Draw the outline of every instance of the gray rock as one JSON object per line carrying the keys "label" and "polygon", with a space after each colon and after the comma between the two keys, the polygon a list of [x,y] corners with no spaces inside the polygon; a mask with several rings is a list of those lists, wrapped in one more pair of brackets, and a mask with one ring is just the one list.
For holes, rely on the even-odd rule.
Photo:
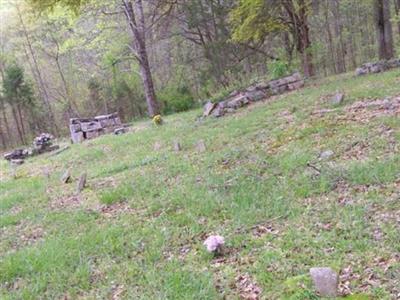
{"label": "gray rock", "polygon": [[245,94],[245,95],[249,100],[254,102],[259,101],[265,98],[266,98],[267,94],[264,92],[260,90],[253,90],[251,91],[247,90]]}
{"label": "gray rock", "polygon": [[320,154],[319,158],[325,160],[331,158],[334,154],[335,153],[331,150],[327,150],[325,151],[324,151]]}
{"label": "gray rock", "polygon": [[22,159],[12,159],[10,160],[11,164],[18,165],[22,165],[24,162],[24,160]]}
{"label": "gray rock", "polygon": [[330,268],[326,267],[318,267],[316,268],[311,268],[310,273],[314,286],[315,290],[323,297],[337,297],[338,281],[338,274]]}
{"label": "gray rock", "polygon": [[331,98],[330,103],[333,105],[338,105],[342,104],[345,98],[345,95],[342,93],[338,93],[336,94]]}
{"label": "gray rock", "polygon": [[210,115],[213,110],[216,106],[218,104],[214,103],[211,103],[213,102],[209,101],[204,105],[204,109],[203,116],[205,117]]}
{"label": "gray rock", "polygon": [[230,108],[237,109],[246,105],[249,104],[249,100],[245,95],[241,94],[238,95],[230,100],[228,100],[226,104],[227,108]]}
{"label": "gray rock", "polygon": [[77,192],[78,194],[86,187],[87,175],[86,173],[82,173],[82,174],[79,179],[77,187]]}
{"label": "gray rock", "polygon": [[116,135],[120,135],[126,133],[126,131],[124,127],[119,127],[121,128],[117,128],[114,130],[114,134]]}
{"label": "gray rock", "polygon": [[218,103],[212,112],[211,115],[215,117],[220,117],[224,115],[225,113],[225,103],[223,102],[219,103]]}
{"label": "gray rock", "polygon": [[360,67],[358,68],[357,68],[355,72],[356,76],[360,76],[365,75],[368,73],[368,70],[364,69],[366,68]]}

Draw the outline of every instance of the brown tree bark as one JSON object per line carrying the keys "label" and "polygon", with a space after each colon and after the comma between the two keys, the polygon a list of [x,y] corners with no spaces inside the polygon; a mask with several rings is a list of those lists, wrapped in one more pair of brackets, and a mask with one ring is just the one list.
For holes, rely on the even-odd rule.
{"label": "brown tree bark", "polygon": [[330,61],[334,74],[338,73],[335,61],[336,61],[335,56],[335,50],[334,48],[332,34],[330,26],[329,13],[329,0],[327,1],[325,1],[324,13],[325,25],[327,35],[328,49],[330,53],[329,53],[331,57],[331,63]]}
{"label": "brown tree bark", "polygon": [[375,14],[375,22],[377,38],[378,48],[378,54],[380,59],[389,59],[394,57],[393,36],[392,32],[392,28],[390,20],[390,5],[389,0],[375,0],[374,6]]}
{"label": "brown tree bark", "polygon": [[11,107],[12,113],[16,126],[18,135],[21,143],[24,144],[25,144],[24,136],[21,129],[19,122],[19,121],[15,107],[12,104]]}
{"label": "brown tree bark", "polygon": [[308,22],[308,11],[309,7],[305,0],[298,0],[297,7],[295,7],[294,3],[290,0],[282,0],[282,4],[290,20],[290,25],[293,37],[296,43],[296,49],[300,56],[304,75],[307,77],[315,76],[315,71],[313,63],[313,58],[311,50],[310,28]]}
{"label": "brown tree bark", "polygon": [[342,25],[340,11],[339,12],[340,4],[340,0],[335,0],[331,2],[333,6],[332,8],[334,23],[333,21],[334,27],[334,29],[337,40],[336,45],[336,68],[338,73],[341,73],[346,72],[346,68],[345,57],[346,56],[345,49],[342,32]]}
{"label": "brown tree bark", "polygon": [[[394,0],[395,9],[396,15],[399,19],[400,17],[400,0]],[[398,18],[397,25],[398,34],[400,37],[400,21]]]}
{"label": "brown tree bark", "polygon": [[143,84],[148,110],[149,117],[152,117],[160,113],[158,103],[156,97],[153,80],[150,67],[146,46],[146,32],[145,21],[142,0],[122,0],[122,7],[127,20],[132,37],[132,43],[131,50],[139,64],[140,72]]}

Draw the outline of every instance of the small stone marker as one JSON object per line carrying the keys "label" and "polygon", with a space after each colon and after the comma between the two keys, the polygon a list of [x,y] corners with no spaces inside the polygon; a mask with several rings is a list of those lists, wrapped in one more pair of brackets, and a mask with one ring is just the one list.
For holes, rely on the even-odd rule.
{"label": "small stone marker", "polygon": [[11,159],[11,164],[16,165],[22,165],[24,162],[24,160],[22,159]]}
{"label": "small stone marker", "polygon": [[79,181],[77,187],[77,192],[78,194],[84,189],[86,185],[87,175],[88,174],[84,173],[80,176]]}
{"label": "small stone marker", "polygon": [[339,105],[343,103],[345,96],[343,93],[338,93],[336,94],[331,98],[330,103],[333,105]]}
{"label": "small stone marker", "polygon": [[331,150],[325,150],[327,151],[323,151],[320,155],[319,158],[323,160],[325,160],[331,158],[334,154],[335,153]]}
{"label": "small stone marker", "polygon": [[316,268],[311,268],[310,273],[315,289],[322,297],[337,297],[338,281],[338,274],[328,267],[318,267]]}
{"label": "small stone marker", "polygon": [[200,152],[205,152],[206,150],[206,146],[204,140],[199,140],[197,143],[196,147],[199,153]]}
{"label": "small stone marker", "polygon": [[69,169],[67,169],[64,173],[61,178],[62,183],[66,183],[65,184],[70,182],[71,178],[71,174]]}
{"label": "small stone marker", "polygon": [[154,151],[157,151],[161,150],[162,146],[161,142],[157,141],[156,141],[154,145]]}
{"label": "small stone marker", "polygon": [[126,133],[126,131],[124,127],[122,127],[115,129],[114,132],[115,135],[120,135]]}
{"label": "small stone marker", "polygon": [[181,151],[181,146],[179,142],[177,141],[175,141],[173,147],[174,147],[174,151],[178,152]]}

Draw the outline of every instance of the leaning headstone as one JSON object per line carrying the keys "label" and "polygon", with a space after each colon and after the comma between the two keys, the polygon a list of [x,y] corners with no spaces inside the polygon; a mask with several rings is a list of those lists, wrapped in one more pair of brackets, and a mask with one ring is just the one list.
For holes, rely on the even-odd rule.
{"label": "leaning headstone", "polygon": [[311,268],[310,273],[314,286],[315,290],[319,293],[320,296],[325,297],[337,297],[338,281],[338,274],[330,268],[326,267],[319,267],[317,268]]}
{"label": "leaning headstone", "polygon": [[77,187],[77,192],[78,194],[84,189],[86,185],[87,175],[88,174],[84,173],[80,176]]}
{"label": "leaning headstone", "polygon": [[336,94],[331,98],[330,103],[333,105],[339,105],[343,103],[345,96],[343,93],[338,93]]}
{"label": "leaning headstone", "polygon": [[209,101],[204,105],[204,110],[203,115],[204,117],[209,116],[212,111],[216,106],[216,103],[211,103],[213,102]]}
{"label": "leaning headstone", "polygon": [[205,152],[206,150],[206,146],[204,140],[199,140],[197,143],[196,147],[198,152]]}
{"label": "leaning headstone", "polygon": [[69,169],[67,169],[64,173],[61,178],[62,183],[66,183],[65,184],[70,182],[71,180],[71,174]]}
{"label": "leaning headstone", "polygon": [[174,151],[178,152],[181,151],[181,146],[179,142],[177,141],[175,141],[173,145]]}

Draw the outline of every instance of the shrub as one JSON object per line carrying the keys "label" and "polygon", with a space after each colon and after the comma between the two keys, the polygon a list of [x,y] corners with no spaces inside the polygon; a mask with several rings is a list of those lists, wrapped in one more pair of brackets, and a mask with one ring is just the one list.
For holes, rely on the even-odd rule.
{"label": "shrub", "polygon": [[186,111],[194,107],[195,102],[193,97],[188,87],[184,86],[175,87],[173,86],[168,86],[159,93],[158,97],[163,104],[163,113],[165,114],[179,112]]}
{"label": "shrub", "polygon": [[272,77],[272,79],[275,79],[286,76],[287,75],[290,73],[290,69],[288,63],[282,60],[277,60],[270,62],[268,65],[268,69]]}

